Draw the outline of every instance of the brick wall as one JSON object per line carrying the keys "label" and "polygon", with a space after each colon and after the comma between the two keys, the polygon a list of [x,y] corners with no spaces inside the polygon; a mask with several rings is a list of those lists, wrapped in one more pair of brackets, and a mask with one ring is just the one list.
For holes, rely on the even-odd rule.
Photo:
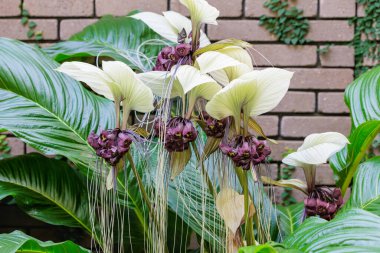
{"label": "brick wall", "polygon": [[[356,15],[363,15],[363,9],[357,7],[355,0],[307,0],[289,1],[304,10],[304,15],[310,19],[310,31],[307,38],[311,40],[309,44],[301,46],[287,46],[276,41],[276,39],[263,28],[258,25],[259,18],[262,14],[271,15],[263,6],[264,0],[208,0],[221,11],[221,16],[218,26],[210,26],[206,29],[210,39],[217,40],[232,37],[243,39],[253,43],[254,47],[253,55],[255,64],[259,67],[274,65],[292,70],[295,74],[290,90],[279,106],[270,114],[260,117],[259,121],[270,136],[280,140],[280,144],[273,148],[273,171],[280,173],[280,166],[281,154],[285,148],[296,148],[301,144],[303,137],[313,132],[336,131],[348,135],[350,127],[349,114],[343,100],[343,93],[346,86],[353,80],[354,50],[346,45],[353,38],[354,28],[348,25],[347,19]],[[134,9],[158,12],[170,9],[187,14],[177,0],[23,0],[25,9],[29,10],[31,17],[38,25],[38,30],[43,30],[45,43],[50,43],[68,38],[74,33],[78,32],[85,26],[92,23],[105,14],[124,15]],[[22,0],[0,0],[0,36],[9,37],[26,41],[26,29],[21,26],[19,5]],[[317,183],[323,185],[333,185],[332,173],[325,165],[318,172]],[[31,150],[15,138],[8,138],[13,147],[12,153],[16,155],[25,153]],[[318,48],[333,43],[327,55],[318,53]],[[300,171],[296,169],[295,176],[303,177]],[[303,197],[295,195],[300,201]],[[267,60],[260,55],[266,56]]]}

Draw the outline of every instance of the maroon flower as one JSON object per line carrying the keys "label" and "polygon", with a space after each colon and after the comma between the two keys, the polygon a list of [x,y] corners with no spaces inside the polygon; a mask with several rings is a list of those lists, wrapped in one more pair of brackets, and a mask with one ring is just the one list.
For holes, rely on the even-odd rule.
{"label": "maroon flower", "polygon": [[95,149],[97,156],[98,156],[106,160],[106,162],[113,166],[115,166],[127,152],[128,152],[133,139],[133,136],[131,132],[123,130],[118,129],[107,130],[103,130],[99,136],[92,132],[88,138],[88,143]]}
{"label": "maroon flower", "polygon": [[197,137],[197,131],[190,120],[185,119],[181,117],[175,117],[170,119],[166,126],[165,144],[165,148],[170,152],[180,152],[185,150],[189,148],[189,143],[194,141]]}
{"label": "maroon flower", "polygon": [[181,58],[189,55],[191,50],[191,45],[189,44],[184,44],[186,43],[177,45],[175,49],[178,56],[181,57]]}
{"label": "maroon flower", "polygon": [[261,141],[257,140],[254,136],[249,136],[245,137],[238,135],[233,138],[228,142],[222,142],[219,146],[222,152],[232,159],[236,167],[241,167],[245,170],[249,170],[253,164],[253,166],[260,164],[265,161],[266,157],[270,154],[270,149],[267,145],[265,141]]}
{"label": "maroon flower", "polygon": [[335,215],[343,203],[342,197],[340,189],[336,189],[332,191],[331,189],[321,187],[317,188],[310,193],[308,198],[304,200],[305,210],[307,217],[314,216],[318,216],[324,219],[329,220],[334,219]]}
{"label": "maroon flower", "polygon": [[221,120],[217,120],[211,117],[207,112],[203,111],[202,114],[199,115],[199,119],[205,122],[205,126],[203,130],[205,131],[206,135],[210,137],[221,138],[224,136],[225,130],[227,123],[227,118]]}

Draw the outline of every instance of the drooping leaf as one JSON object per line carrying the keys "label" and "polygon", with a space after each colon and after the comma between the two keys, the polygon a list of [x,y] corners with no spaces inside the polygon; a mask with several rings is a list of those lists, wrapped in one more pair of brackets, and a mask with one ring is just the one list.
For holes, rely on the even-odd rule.
{"label": "drooping leaf", "polygon": [[80,227],[90,234],[92,233],[89,215],[88,194],[85,179],[66,163],[62,161],[47,158],[39,154],[30,154],[6,159],[0,161],[0,199],[8,196],[12,196],[20,208],[31,216],[48,223],[56,225],[62,225],[72,227]]}
{"label": "drooping leaf", "polygon": [[334,172],[339,178],[337,185],[342,187],[342,192],[344,193],[351,181],[359,165],[366,153],[373,140],[377,135],[380,131],[380,121],[372,120],[374,121],[369,121],[362,124],[353,131],[349,138],[350,143],[342,150],[331,157],[330,162],[332,169],[333,167]]}
{"label": "drooping leaf", "polygon": [[362,75],[353,82],[346,88],[345,95],[345,101],[350,110],[353,124],[353,128],[356,128],[360,125],[367,121],[374,120],[380,120],[380,65],[367,72]]}
{"label": "drooping leaf", "polygon": [[90,164],[94,164],[94,152],[86,140],[91,131],[112,128],[115,120],[113,105],[109,100],[99,97],[84,89],[80,83],[54,70],[59,65],[48,57],[39,49],[15,40],[1,38],[0,43],[0,128],[5,128],[34,148],[46,154],[56,154],[65,156],[76,164],[86,168]]}
{"label": "drooping leaf", "polygon": [[7,253],[25,252],[26,253],[30,252],[37,253],[64,253],[68,252],[73,253],[90,253],[91,251],[83,248],[70,241],[67,241],[59,243],[54,243],[50,241],[43,242],[32,237],[27,235],[20,231],[15,231],[9,234],[0,234],[0,252]]}
{"label": "drooping leaf", "polygon": [[298,203],[300,204],[296,204],[289,206],[284,207],[282,206],[278,206],[279,212],[279,218],[278,216],[280,234],[281,238],[280,239],[282,240],[296,231],[296,230],[301,224],[303,220],[304,207],[303,203]]}
{"label": "drooping leaf", "polygon": [[366,252],[367,247],[370,252],[375,252],[372,250],[376,247],[379,252],[380,248],[380,217],[364,210],[356,209],[350,209],[337,215],[334,219],[329,222],[320,218],[314,217],[308,219],[291,235],[284,241],[284,245],[289,248],[301,250],[303,252],[339,252],[339,248],[360,247],[363,251],[358,252]]}
{"label": "drooping leaf", "polygon": [[276,181],[268,177],[262,176],[261,178],[264,183],[266,183],[278,186],[287,188],[291,188],[296,189],[305,193],[306,195],[307,193],[307,187],[306,183],[298,179],[292,179],[284,180],[284,179]]}
{"label": "drooping leaf", "polygon": [[155,63],[155,58],[163,46],[162,38],[141,21],[127,16],[121,17],[105,16],[97,22],[88,26],[82,31],[74,35],[67,41],[55,44],[45,49],[46,52],[58,62],[66,61],[76,57],[101,56],[105,56],[110,57],[116,60],[125,62],[132,68],[146,71],[151,70]]}
{"label": "drooping leaf", "polygon": [[352,187],[349,201],[345,204],[344,209],[355,208],[360,208],[373,213],[380,216],[380,156],[377,156],[361,164],[360,165],[354,177],[353,183]]}

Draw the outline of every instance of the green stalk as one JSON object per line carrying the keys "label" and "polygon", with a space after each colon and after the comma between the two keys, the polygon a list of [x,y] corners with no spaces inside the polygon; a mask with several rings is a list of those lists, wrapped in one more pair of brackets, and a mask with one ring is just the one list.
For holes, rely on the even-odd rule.
{"label": "green stalk", "polygon": [[194,142],[191,143],[191,144],[198,161],[201,163],[201,169],[202,175],[208,187],[210,192],[214,198],[215,199],[216,199],[217,193],[207,172],[204,166],[203,158],[202,160],[200,156],[200,155]]}
{"label": "green stalk", "polygon": [[[250,204],[250,197],[248,181],[248,171],[245,171],[241,168],[235,168],[236,173],[238,177],[240,183],[243,189],[244,199],[245,224],[245,238],[247,242],[247,246],[254,245],[256,244],[253,227],[253,215],[251,218],[249,214]],[[248,134],[248,125],[249,115],[244,112],[247,111],[243,109],[243,136],[247,136]],[[240,128],[240,119],[239,121],[239,130]],[[238,128],[237,131],[239,131]]]}
{"label": "green stalk", "polygon": [[247,246],[254,245],[256,245],[253,228],[253,215],[251,218],[249,215],[249,206],[250,200],[248,182],[248,171],[245,171],[240,168],[235,168],[236,173],[238,177],[240,183],[243,189],[244,198],[244,202],[245,222],[245,238],[247,242]]}
{"label": "green stalk", "polygon": [[116,117],[116,128],[120,128],[120,101],[115,101],[115,105]]}

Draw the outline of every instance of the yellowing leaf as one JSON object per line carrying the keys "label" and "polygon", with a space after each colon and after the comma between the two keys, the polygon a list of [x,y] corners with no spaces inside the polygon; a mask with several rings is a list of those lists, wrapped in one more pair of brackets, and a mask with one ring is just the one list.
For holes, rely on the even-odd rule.
{"label": "yellowing leaf", "polygon": [[261,178],[264,183],[270,184],[282,187],[286,187],[296,189],[301,191],[306,194],[308,194],[307,187],[306,183],[298,179],[280,180],[277,181],[272,179],[268,177],[262,176]]}

